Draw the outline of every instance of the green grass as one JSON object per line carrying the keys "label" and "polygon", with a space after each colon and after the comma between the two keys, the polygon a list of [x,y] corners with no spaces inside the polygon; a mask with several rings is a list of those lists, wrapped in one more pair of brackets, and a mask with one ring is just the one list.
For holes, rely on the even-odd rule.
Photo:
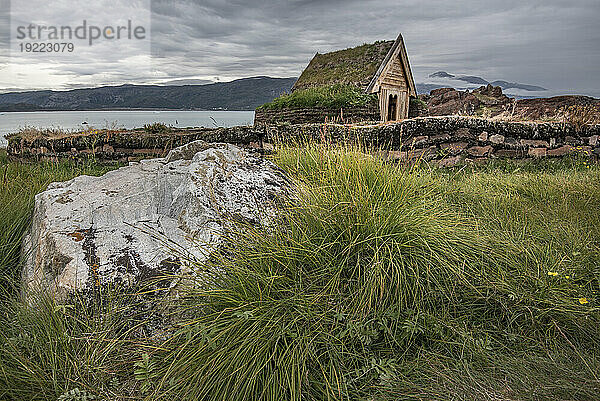
{"label": "green grass", "polygon": [[36,310],[15,301],[4,311],[0,339],[0,398],[53,400],[74,387],[104,399],[201,400],[597,400],[600,389],[600,167],[580,159],[518,163],[509,161],[445,170],[387,164],[357,150],[313,145],[306,148],[280,148],[273,159],[293,178],[299,193],[274,226],[260,228],[244,226],[229,235],[225,247],[199,268],[209,268],[202,285],[168,301],[173,323],[171,335],[162,343],[143,338],[138,329],[148,317],[135,314],[138,304],[120,296],[97,309],[76,301],[68,309],[43,301]]}
{"label": "green grass", "polygon": [[[56,400],[72,391],[77,391],[102,400],[119,400],[138,395],[140,386],[133,374],[133,365],[149,345],[148,339],[143,337],[145,324],[150,317],[140,302],[140,297],[123,291],[107,291],[101,303],[92,305],[86,297],[74,297],[60,305],[44,296],[30,298],[27,304],[17,298],[1,307],[2,330],[0,330],[0,400]],[[73,400],[84,401],[82,397]]]}
{"label": "green grass", "polygon": [[386,165],[381,161],[357,152],[316,147],[303,150],[286,149],[277,154],[276,161],[298,180],[301,197],[278,226],[266,230],[246,228],[231,239],[234,246],[213,260],[215,289],[192,291],[181,307],[192,316],[165,346],[170,351],[154,356],[161,369],[153,398],[266,400],[377,399],[546,400],[565,399],[592,400],[597,398],[600,349],[598,294],[600,170],[566,161],[557,172],[543,166],[529,166],[530,171],[514,171],[511,165],[459,171],[442,171]]}
{"label": "green grass", "polygon": [[326,108],[337,109],[345,107],[356,107],[376,105],[377,100],[377,96],[364,93],[362,89],[349,85],[334,85],[293,91],[291,94],[285,94],[262,106],[258,109],[273,110],[307,108],[321,107]]}
{"label": "green grass", "polygon": [[58,306],[48,299],[41,298],[31,306],[20,302],[20,247],[33,210],[34,196],[45,189],[51,182],[64,181],[83,174],[100,175],[116,166],[97,165],[93,161],[85,162],[70,161],[29,163],[10,162],[5,151],[0,151],[0,323],[0,399],[55,400],[67,390],[77,388],[83,393],[95,394],[103,386],[100,378],[113,380],[115,376],[106,373],[106,360],[110,354],[113,369],[119,360],[122,364],[125,348],[120,346],[118,354],[112,352],[116,347],[117,339],[128,333],[124,328],[123,311],[129,309],[129,305],[116,306],[112,300],[106,299],[113,307],[103,307],[104,312],[100,314],[92,310],[80,300],[74,299],[66,306]]}
{"label": "green grass", "polygon": [[301,90],[313,87],[329,86],[335,84],[348,84],[366,87],[377,71],[389,51],[393,45],[395,41],[379,41],[371,44],[365,44],[352,48],[332,52],[324,54],[316,54],[299,78],[294,87]]}

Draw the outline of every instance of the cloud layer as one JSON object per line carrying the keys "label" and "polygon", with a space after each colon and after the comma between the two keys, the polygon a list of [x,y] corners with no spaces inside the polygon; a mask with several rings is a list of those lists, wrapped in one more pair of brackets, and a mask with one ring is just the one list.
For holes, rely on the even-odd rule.
{"label": "cloud layer", "polygon": [[112,19],[120,6],[119,15],[151,13],[151,50],[132,43],[120,43],[118,48],[101,45],[74,58],[11,57],[11,64],[18,67],[10,76],[4,69],[0,73],[0,89],[17,88],[51,88],[56,89],[126,83],[160,83],[178,80],[214,81],[261,75],[280,77],[298,76],[315,52],[324,52],[384,39],[394,39],[400,31],[405,39],[415,78],[419,82],[427,82],[427,75],[439,70],[544,86],[556,93],[578,93],[600,96],[600,80],[597,73],[600,62],[600,30],[597,22],[600,17],[600,3],[596,0],[574,0],[567,2],[556,0],[533,1],[459,0],[452,2],[437,0],[414,2],[394,0],[169,0],[107,1],[112,7],[90,9],[72,0],[55,0],[51,6],[40,0],[31,0],[49,15],[12,17],[34,20],[70,19],[74,25],[83,18]]}

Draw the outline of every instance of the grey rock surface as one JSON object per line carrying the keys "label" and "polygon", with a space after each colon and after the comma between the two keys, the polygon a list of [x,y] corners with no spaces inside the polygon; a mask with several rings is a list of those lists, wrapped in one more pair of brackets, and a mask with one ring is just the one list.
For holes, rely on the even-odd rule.
{"label": "grey rock surface", "polygon": [[289,188],[287,178],[273,163],[230,144],[209,144],[197,142],[187,145],[182,149],[174,149],[166,158],[141,161],[108,173],[100,177],[81,176],[66,182],[51,184],[46,191],[37,195],[31,228],[24,240],[23,248],[25,288],[36,290],[42,290],[59,299],[74,291],[94,289],[113,282],[131,286],[164,273],[196,274],[182,262],[182,254],[201,262],[222,242],[222,235],[232,220],[267,225],[277,213],[277,203]]}

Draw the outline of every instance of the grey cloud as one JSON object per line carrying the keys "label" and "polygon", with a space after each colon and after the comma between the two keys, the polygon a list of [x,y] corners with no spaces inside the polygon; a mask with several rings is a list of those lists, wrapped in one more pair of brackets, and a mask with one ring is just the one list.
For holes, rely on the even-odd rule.
{"label": "grey cloud", "polygon": [[[399,31],[403,33],[416,80],[424,83],[430,73],[439,70],[480,75],[490,80],[503,79],[539,85],[560,91],[578,92],[600,96],[600,84],[596,70],[600,62],[600,31],[597,26],[600,15],[600,3],[596,0],[573,0],[567,3],[560,0],[529,1],[517,0],[466,0],[451,2],[444,0],[424,0],[417,2],[393,0],[152,0],[152,66],[138,65],[133,57],[109,63],[90,57],[45,66],[59,75],[72,77],[72,85],[102,85],[102,78],[113,83],[149,83],[176,80],[225,80],[260,75],[286,77],[299,75],[315,52],[324,52],[384,39],[394,39]],[[137,50],[124,43],[119,55],[134,54]],[[87,11],[79,5],[72,17],[81,19]],[[56,0],[53,4],[76,3],[72,0]],[[106,60],[112,60],[107,47]]]}

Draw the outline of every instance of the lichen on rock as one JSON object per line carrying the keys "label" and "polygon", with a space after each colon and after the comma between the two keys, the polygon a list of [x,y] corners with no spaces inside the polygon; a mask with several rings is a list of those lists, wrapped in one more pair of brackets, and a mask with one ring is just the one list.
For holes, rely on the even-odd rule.
{"label": "lichen on rock", "polygon": [[48,189],[36,196],[32,224],[23,245],[25,288],[32,290],[41,290],[60,300],[74,291],[89,290],[114,282],[128,286],[133,286],[164,273],[195,273],[183,267],[180,258],[189,257],[202,262],[219,246],[230,221],[243,221],[253,224],[268,224],[277,214],[277,203],[289,190],[288,181],[282,172],[272,163],[257,155],[230,144],[210,144],[195,141],[181,149],[173,149],[166,158],[140,161],[98,177],[81,176],[67,182],[51,184]]}

